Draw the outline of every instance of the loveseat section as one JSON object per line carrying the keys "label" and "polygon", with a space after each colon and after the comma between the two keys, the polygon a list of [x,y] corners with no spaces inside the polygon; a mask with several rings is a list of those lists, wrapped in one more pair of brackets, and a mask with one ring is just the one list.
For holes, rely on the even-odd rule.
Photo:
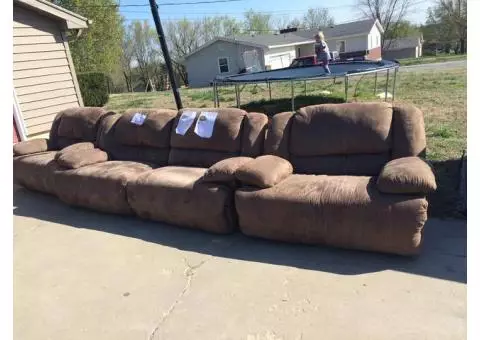
{"label": "loveseat section", "polygon": [[[284,178],[285,171],[274,168],[257,175],[258,169],[252,168],[253,162],[238,170],[237,177],[244,185],[236,191],[235,202],[240,228],[245,234],[269,239],[409,255],[416,254],[420,249],[423,227],[427,219],[427,202],[425,195],[435,190],[436,186],[434,175],[426,163],[420,159],[425,149],[425,135],[422,112],[412,106],[384,103],[348,103],[313,105],[302,108],[293,113],[288,112],[274,115],[265,145],[266,152],[274,157],[280,157],[291,163],[294,173]],[[283,174],[280,181],[271,176],[276,173]]]}

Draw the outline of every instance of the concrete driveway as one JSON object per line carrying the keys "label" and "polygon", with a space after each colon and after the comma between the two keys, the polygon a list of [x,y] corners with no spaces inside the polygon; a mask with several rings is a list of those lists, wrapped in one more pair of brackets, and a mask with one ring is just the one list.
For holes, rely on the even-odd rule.
{"label": "concrete driveway", "polygon": [[466,339],[466,221],[430,220],[427,226],[423,254],[416,259],[328,248],[283,244],[247,238],[239,234],[220,236],[139,220],[135,218],[114,216],[68,207],[52,197],[16,189],[14,196],[14,336],[18,340],[133,339],[244,339],[248,340],[311,339],[416,339]]}

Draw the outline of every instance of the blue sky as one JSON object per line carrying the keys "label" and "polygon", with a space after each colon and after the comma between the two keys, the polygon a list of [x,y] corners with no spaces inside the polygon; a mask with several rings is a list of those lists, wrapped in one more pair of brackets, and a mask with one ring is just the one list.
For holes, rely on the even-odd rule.
{"label": "blue sky", "polygon": [[[162,21],[177,20],[184,18],[193,19],[216,15],[227,15],[234,16],[241,19],[245,11],[251,8],[258,11],[271,13],[275,17],[281,16],[291,18],[300,17],[310,7],[326,7],[337,23],[356,20],[363,16],[360,10],[355,6],[357,0],[338,0],[329,2],[325,1],[303,0],[291,1],[293,0],[243,0],[236,2],[209,4],[183,5],[173,6],[162,6],[162,3],[194,2],[199,0],[157,0]],[[142,4],[148,4],[148,0],[122,0],[120,10],[123,15],[129,20],[140,19],[147,19],[152,20],[149,6],[141,7],[123,7],[123,5]],[[433,5],[434,0],[410,0],[414,3],[408,15],[408,19],[416,23],[424,23],[428,7]]]}

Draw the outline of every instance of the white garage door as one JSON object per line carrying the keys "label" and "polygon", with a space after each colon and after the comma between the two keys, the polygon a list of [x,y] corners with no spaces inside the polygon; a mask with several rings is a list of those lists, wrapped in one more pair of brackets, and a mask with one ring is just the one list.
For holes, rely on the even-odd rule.
{"label": "white garage door", "polygon": [[290,54],[281,54],[283,55],[272,56],[268,59],[270,59],[270,65],[272,70],[275,69],[277,69],[287,67],[291,64]]}

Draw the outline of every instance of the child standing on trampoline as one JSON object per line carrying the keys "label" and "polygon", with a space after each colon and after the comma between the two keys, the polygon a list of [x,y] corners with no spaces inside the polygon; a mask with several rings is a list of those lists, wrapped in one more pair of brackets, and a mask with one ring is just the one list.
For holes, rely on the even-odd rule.
{"label": "child standing on trampoline", "polygon": [[317,60],[322,62],[323,66],[324,69],[327,74],[331,73],[328,64],[329,66],[329,61],[331,58],[328,46],[325,40],[322,30],[315,35],[315,53],[317,57]]}

